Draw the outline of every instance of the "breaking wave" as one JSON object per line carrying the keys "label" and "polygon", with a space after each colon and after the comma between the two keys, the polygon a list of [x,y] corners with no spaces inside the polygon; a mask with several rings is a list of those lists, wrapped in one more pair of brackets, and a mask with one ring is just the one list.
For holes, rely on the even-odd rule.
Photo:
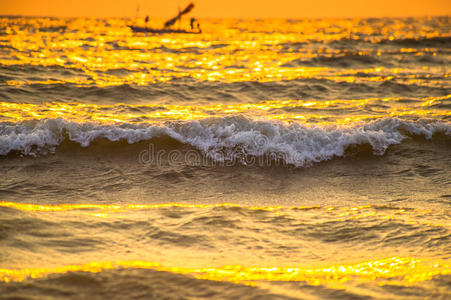
{"label": "breaking wave", "polygon": [[286,163],[300,167],[342,156],[349,147],[360,145],[370,145],[374,154],[382,156],[390,145],[399,144],[408,136],[421,136],[430,140],[434,134],[440,133],[451,137],[451,124],[447,122],[433,122],[421,120],[415,122],[392,118],[387,118],[365,123],[358,123],[345,126],[288,124],[270,121],[257,121],[240,116],[230,117],[205,119],[198,121],[168,122],[163,125],[141,124],[121,124],[105,125],[67,121],[61,118],[0,124],[0,155],[4,156],[12,153],[35,156],[51,153],[65,140],[77,143],[86,148],[97,140],[118,141],[125,141],[132,144],[142,141],[149,141],[156,138],[168,138],[195,148],[208,157],[222,161],[234,159],[238,152],[253,156],[275,155]]}

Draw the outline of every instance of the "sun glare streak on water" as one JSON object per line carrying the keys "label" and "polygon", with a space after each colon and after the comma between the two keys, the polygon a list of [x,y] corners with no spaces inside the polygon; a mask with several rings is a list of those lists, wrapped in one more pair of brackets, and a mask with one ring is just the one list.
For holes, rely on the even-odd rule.
{"label": "sun glare streak on water", "polygon": [[[239,114],[256,117],[305,123],[328,124],[338,123],[343,124],[367,120],[372,120],[383,117],[403,117],[407,116],[432,118],[436,117],[445,119],[451,115],[450,109],[432,108],[450,100],[451,94],[443,97],[430,97],[415,99],[415,105],[405,106],[402,98],[378,98],[347,100],[327,100],[323,101],[301,100],[274,100],[257,103],[223,104],[197,105],[173,105],[163,104],[129,105],[125,104],[103,105],[72,103],[63,103],[27,104],[0,102],[0,121],[16,122],[27,120],[37,120],[49,118],[58,118],[78,122],[92,122],[110,124],[117,122],[129,123],[160,122],[175,120],[193,120]],[[361,112],[357,115],[344,115],[343,111],[356,110],[365,106],[369,108],[365,114]],[[377,109],[382,103],[385,108]],[[390,110],[385,109],[390,105]]]}
{"label": "sun glare streak on water", "polygon": [[229,281],[237,284],[242,283],[254,285],[258,285],[259,281],[287,281],[291,282],[304,281],[314,285],[336,286],[351,281],[356,281],[360,283],[372,282],[376,281],[380,284],[389,284],[403,286],[411,286],[433,278],[439,275],[447,275],[451,273],[451,267],[449,263],[438,260],[425,260],[406,257],[391,257],[384,259],[364,262],[352,265],[334,265],[322,268],[313,269],[294,267],[259,267],[227,266],[220,268],[201,268],[165,267],[153,262],[140,261],[94,262],[83,265],[72,265],[48,269],[43,268],[35,269],[0,269],[0,281],[6,282],[17,281],[23,281],[29,278],[35,279],[54,274],[62,274],[68,272],[83,272],[96,273],[111,269],[127,268],[152,269],[179,274],[189,274],[201,279],[205,279],[217,281]]}

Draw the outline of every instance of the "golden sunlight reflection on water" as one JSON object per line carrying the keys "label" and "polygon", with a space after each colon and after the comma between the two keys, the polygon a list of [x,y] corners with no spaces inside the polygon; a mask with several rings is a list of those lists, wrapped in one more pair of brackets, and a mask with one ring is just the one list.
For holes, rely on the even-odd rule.
{"label": "golden sunlight reflection on water", "polygon": [[[312,59],[326,62],[331,58],[371,58],[383,55],[396,56],[402,54],[409,54],[417,56],[437,54],[437,48],[427,46],[416,48],[407,46],[398,50],[380,47],[362,47],[358,50],[343,49],[327,46],[334,42],[360,40],[376,46],[381,42],[402,39],[425,39],[445,37],[449,34],[431,25],[426,17],[415,23],[401,19],[370,21],[364,19],[330,20],[299,20],[295,22],[280,20],[252,21],[240,22],[236,20],[205,20],[205,33],[198,35],[187,35],[167,34],[163,36],[153,35],[133,34],[127,26],[131,21],[116,19],[101,20],[91,19],[52,19],[40,18],[16,19],[0,18],[0,24],[7,33],[0,44],[9,47],[0,58],[0,64],[6,67],[31,66],[67,69],[68,75],[52,74],[46,78],[17,78],[7,81],[9,85],[36,84],[65,84],[107,86],[129,84],[144,85],[157,82],[163,82],[179,78],[191,78],[197,80],[229,82],[289,80],[311,78],[353,82],[389,81],[395,73],[406,82],[414,82],[421,85],[438,85],[436,81],[424,77],[431,71],[446,77],[450,74],[440,66],[421,68],[412,73],[401,64],[397,67],[379,62],[376,67],[338,65],[339,68],[309,65]],[[368,74],[363,77],[356,74]]]}
{"label": "golden sunlight reflection on water", "polygon": [[[441,97],[428,97],[416,100],[416,105],[405,106],[402,102],[403,98],[372,98],[368,99],[315,101],[311,100],[273,100],[253,103],[220,104],[198,105],[180,105],[158,104],[132,105],[121,104],[109,105],[84,104],[80,103],[60,103],[56,102],[40,104],[14,103],[0,102],[0,120],[14,122],[36,119],[61,118],[71,121],[82,122],[111,123],[119,122],[128,123],[134,123],[177,120],[193,120],[211,117],[220,117],[237,114],[249,115],[253,117],[261,116],[269,119],[326,124],[336,123],[343,124],[383,117],[399,117],[412,115],[416,117],[431,117],[445,118],[451,116],[451,110],[446,109],[434,108],[434,105],[450,101],[451,95]],[[365,106],[369,108],[365,114],[360,113],[354,115],[342,114],[341,111],[359,110]],[[381,109],[377,109],[380,104],[386,105]],[[385,109],[388,104],[389,110]]]}
{"label": "golden sunlight reflection on water", "polygon": [[384,259],[368,261],[347,265],[333,265],[317,268],[304,268],[292,266],[281,266],[249,267],[236,265],[219,268],[213,267],[200,268],[166,267],[154,262],[140,261],[94,262],[81,265],[70,265],[53,268],[21,269],[0,269],[0,281],[7,282],[41,278],[49,275],[62,274],[69,272],[79,272],[98,273],[106,270],[130,268],[145,269],[151,269],[179,274],[188,274],[200,279],[257,285],[262,281],[288,281],[292,282],[303,281],[313,285],[322,285],[336,287],[348,281],[356,281],[360,283],[372,283],[376,282],[380,285],[388,284],[402,286],[411,286],[427,280],[431,280],[435,276],[451,274],[451,264],[446,261],[426,259],[417,259],[409,257],[390,257]]}

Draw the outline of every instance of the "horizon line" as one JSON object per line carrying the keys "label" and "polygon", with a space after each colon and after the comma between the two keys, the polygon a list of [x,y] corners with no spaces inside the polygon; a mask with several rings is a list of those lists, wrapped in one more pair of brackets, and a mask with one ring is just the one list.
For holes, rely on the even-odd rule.
{"label": "horizon line", "polygon": [[[387,16],[389,15],[381,16],[331,16],[319,17],[315,16],[293,17],[197,17],[197,19],[239,19],[248,20],[271,19],[285,19],[290,20],[313,19],[372,19],[395,18],[414,18],[437,17],[451,17],[451,14],[446,13],[444,14],[436,14],[414,15],[401,15]],[[91,16],[65,16],[45,15],[23,14],[1,14],[0,12],[0,17],[19,17],[50,18],[73,19],[81,18],[90,19],[106,19],[110,18],[123,19],[138,19],[146,17],[144,16],[139,16],[138,18],[129,16],[97,16],[99,17]],[[150,18],[161,19],[171,18],[170,17],[164,16],[150,16]]]}

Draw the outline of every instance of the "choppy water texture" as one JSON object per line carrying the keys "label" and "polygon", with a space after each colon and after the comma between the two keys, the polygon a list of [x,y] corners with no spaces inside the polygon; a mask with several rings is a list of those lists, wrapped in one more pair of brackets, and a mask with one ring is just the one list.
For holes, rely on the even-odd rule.
{"label": "choppy water texture", "polygon": [[[448,16],[398,19],[280,20],[201,20],[203,34],[155,35],[133,34],[126,25],[143,21],[115,20],[0,17],[0,298],[179,299],[361,299],[445,299],[451,297],[451,87],[449,62],[451,57],[451,20]],[[151,26],[160,26],[164,20],[154,19]]]}

